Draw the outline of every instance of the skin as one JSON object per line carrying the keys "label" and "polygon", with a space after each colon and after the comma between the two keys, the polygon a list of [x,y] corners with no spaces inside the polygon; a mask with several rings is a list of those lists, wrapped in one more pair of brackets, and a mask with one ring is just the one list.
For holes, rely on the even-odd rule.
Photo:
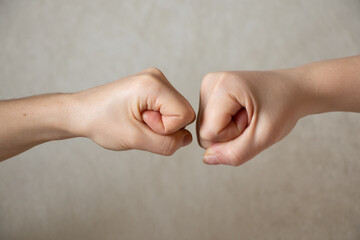
{"label": "skin", "polygon": [[[195,114],[189,103],[172,86],[158,69],[152,68],[135,75],[104,85],[73,94],[50,94],[19,99],[0,101],[0,161],[11,157],[44,142],[77,137],[87,137],[102,147],[113,150],[138,149],[164,155],[170,155],[193,140],[191,134],[184,128],[195,120]],[[222,164],[237,166],[249,160],[265,149],[279,141],[289,134],[299,119],[312,114],[336,111],[360,112],[360,56],[311,63],[297,68],[268,71],[248,71],[209,73],[202,81],[197,127],[198,143],[205,149],[204,162],[211,165]]]}
{"label": "skin", "polygon": [[49,94],[19,99],[0,101],[0,161],[16,155],[44,142],[79,137],[85,137],[89,138],[99,145],[105,148],[119,151],[133,149],[143,150],[164,155],[171,155],[180,148],[191,143],[192,139],[191,133],[184,128],[195,120],[195,113],[191,106],[183,96],[173,88],[161,71],[155,68],[151,68],[137,74],[97,87],[76,93],[68,94]]}
{"label": "skin", "polygon": [[205,76],[202,82],[200,94],[200,102],[198,114],[197,127],[198,142],[206,151],[204,155],[204,162],[211,165],[222,164],[237,166],[249,160],[265,149],[276,143],[289,134],[296,124],[298,120],[308,115],[334,111],[343,111],[360,112],[360,56],[318,62],[309,64],[295,68],[270,71],[248,71],[211,73]]}

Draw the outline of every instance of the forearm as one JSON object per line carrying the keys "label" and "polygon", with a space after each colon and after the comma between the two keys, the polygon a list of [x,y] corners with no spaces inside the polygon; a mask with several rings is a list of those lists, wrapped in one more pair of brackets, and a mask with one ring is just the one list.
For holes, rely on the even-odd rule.
{"label": "forearm", "polygon": [[0,101],[0,161],[18,154],[32,147],[45,142],[53,140],[57,140],[69,138],[77,136],[73,121],[74,106],[71,98],[71,94],[47,94],[37,96],[19,99]]}
{"label": "forearm", "polygon": [[151,68],[134,75],[126,77],[110,83],[72,94],[50,94],[14,100],[0,101],[0,161],[20,153],[34,146],[48,141],[78,137],[87,137],[104,148],[119,151],[134,149],[143,150],[164,155],[170,155],[180,148],[190,143],[192,139],[191,133],[184,128],[194,120],[195,114],[191,106],[181,94],[174,89],[161,71],[155,68]]}
{"label": "forearm", "polygon": [[360,112],[360,55],[352,57],[330,60],[312,63],[292,69],[293,78],[297,83],[298,88],[302,91],[302,97],[301,101],[305,107],[304,116],[312,114],[336,111]]}

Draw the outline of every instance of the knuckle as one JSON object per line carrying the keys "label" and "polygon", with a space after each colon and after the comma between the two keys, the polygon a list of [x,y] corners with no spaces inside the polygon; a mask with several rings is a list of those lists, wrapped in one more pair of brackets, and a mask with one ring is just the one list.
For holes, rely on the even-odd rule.
{"label": "knuckle", "polygon": [[191,111],[190,116],[189,120],[190,118],[190,123],[194,122],[196,119],[196,114],[192,108]]}
{"label": "knuckle", "polygon": [[165,77],[163,73],[162,74],[161,70],[155,67],[150,67],[152,68],[145,69],[143,72],[143,74],[148,74],[158,79],[161,78]]}
{"label": "knuckle", "polygon": [[207,73],[203,78],[203,81],[209,81],[215,78],[218,74],[218,72],[209,72],[211,73]]}
{"label": "knuckle", "polygon": [[156,88],[160,88],[161,84],[161,80],[155,75],[153,73],[145,72],[147,73],[143,73],[139,78],[138,77],[136,83],[137,83],[135,87],[139,89],[143,89],[145,90],[151,88],[151,89]]}
{"label": "knuckle", "polygon": [[205,149],[205,150],[212,146],[215,142],[211,141],[204,140],[202,139],[198,139],[198,142],[201,148]]}
{"label": "knuckle", "polygon": [[206,127],[208,128],[201,127],[199,133],[201,141],[202,140],[211,141],[215,139],[218,134],[218,133],[211,128]]}
{"label": "knuckle", "polygon": [[152,67],[147,69],[144,71],[149,72],[156,75],[163,75],[163,74],[160,69],[159,69],[155,67]]}
{"label": "knuckle", "polygon": [[214,89],[221,89],[228,85],[229,81],[229,80],[234,78],[234,73],[230,72],[221,72],[217,75],[219,76],[213,81],[215,81],[214,85],[215,83]]}
{"label": "knuckle", "polygon": [[240,155],[237,151],[235,151],[229,147],[226,148],[227,163],[228,165],[233,166],[237,166],[241,165],[242,161],[242,157]]}
{"label": "knuckle", "polygon": [[141,78],[144,82],[149,83],[156,82],[158,81],[158,77],[155,74],[148,72],[144,73],[143,73]]}
{"label": "knuckle", "polygon": [[206,149],[206,147],[203,141],[204,140],[201,140],[198,136],[197,140],[198,144],[201,148]]}
{"label": "knuckle", "polygon": [[195,121],[196,119],[196,114],[192,107],[185,99],[183,100],[180,98],[178,103],[176,103],[177,108],[176,112],[177,118],[178,121],[185,126]]}
{"label": "knuckle", "polygon": [[204,94],[209,94],[209,92],[215,92],[220,91],[227,88],[228,85],[229,87],[229,81],[237,77],[236,73],[232,72],[217,72],[215,73],[208,73],[203,79],[201,86],[201,93]]}
{"label": "knuckle", "polygon": [[213,72],[209,72],[211,73],[206,74],[203,78],[201,85],[201,89],[202,89],[209,85],[216,77],[217,73]]}
{"label": "knuckle", "polygon": [[184,109],[181,115],[181,120],[187,124],[189,124],[195,121],[196,117],[196,115],[193,109],[191,107],[187,108],[189,107],[185,108]]}
{"label": "knuckle", "polygon": [[176,150],[176,142],[174,138],[172,137],[165,137],[162,143],[161,148],[161,155],[168,156],[170,156],[174,154]]}

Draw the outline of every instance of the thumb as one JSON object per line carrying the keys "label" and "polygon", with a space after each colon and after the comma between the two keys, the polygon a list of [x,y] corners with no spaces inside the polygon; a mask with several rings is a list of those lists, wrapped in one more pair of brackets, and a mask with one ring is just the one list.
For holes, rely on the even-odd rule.
{"label": "thumb", "polygon": [[149,72],[154,75],[152,78],[151,86],[145,89],[141,95],[146,107],[141,109],[142,120],[155,132],[162,135],[167,135],[175,132],[185,127],[194,121],[196,116],[194,111],[190,104],[170,83],[161,71],[157,69],[149,69],[144,72]]}
{"label": "thumb", "polygon": [[[174,154],[178,149],[191,143],[192,141],[192,136],[190,132],[185,129],[181,129],[175,132],[168,135],[161,135],[155,132],[147,126],[143,126],[142,129],[144,130],[139,132],[140,136],[134,145],[133,148],[167,156]],[[150,113],[149,119],[155,118],[159,116],[150,116],[154,113]],[[157,126],[155,122],[155,126]]]}
{"label": "thumb", "polygon": [[204,157],[204,162],[210,165],[223,164],[227,165],[238,166],[244,163],[249,160],[256,155],[259,151],[254,141],[254,132],[253,128],[246,128],[244,132],[240,136],[233,140],[226,142],[218,143],[214,144],[206,150]]}

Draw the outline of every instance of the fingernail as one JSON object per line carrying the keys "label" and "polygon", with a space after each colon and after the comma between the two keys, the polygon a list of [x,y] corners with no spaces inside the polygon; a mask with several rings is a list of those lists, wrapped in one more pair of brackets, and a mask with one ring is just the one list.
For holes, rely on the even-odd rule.
{"label": "fingernail", "polygon": [[183,146],[189,145],[192,141],[192,136],[190,134],[186,135],[183,139]]}
{"label": "fingernail", "polygon": [[211,152],[206,152],[203,160],[206,164],[215,165],[215,164],[219,164],[219,160],[216,154]]}

